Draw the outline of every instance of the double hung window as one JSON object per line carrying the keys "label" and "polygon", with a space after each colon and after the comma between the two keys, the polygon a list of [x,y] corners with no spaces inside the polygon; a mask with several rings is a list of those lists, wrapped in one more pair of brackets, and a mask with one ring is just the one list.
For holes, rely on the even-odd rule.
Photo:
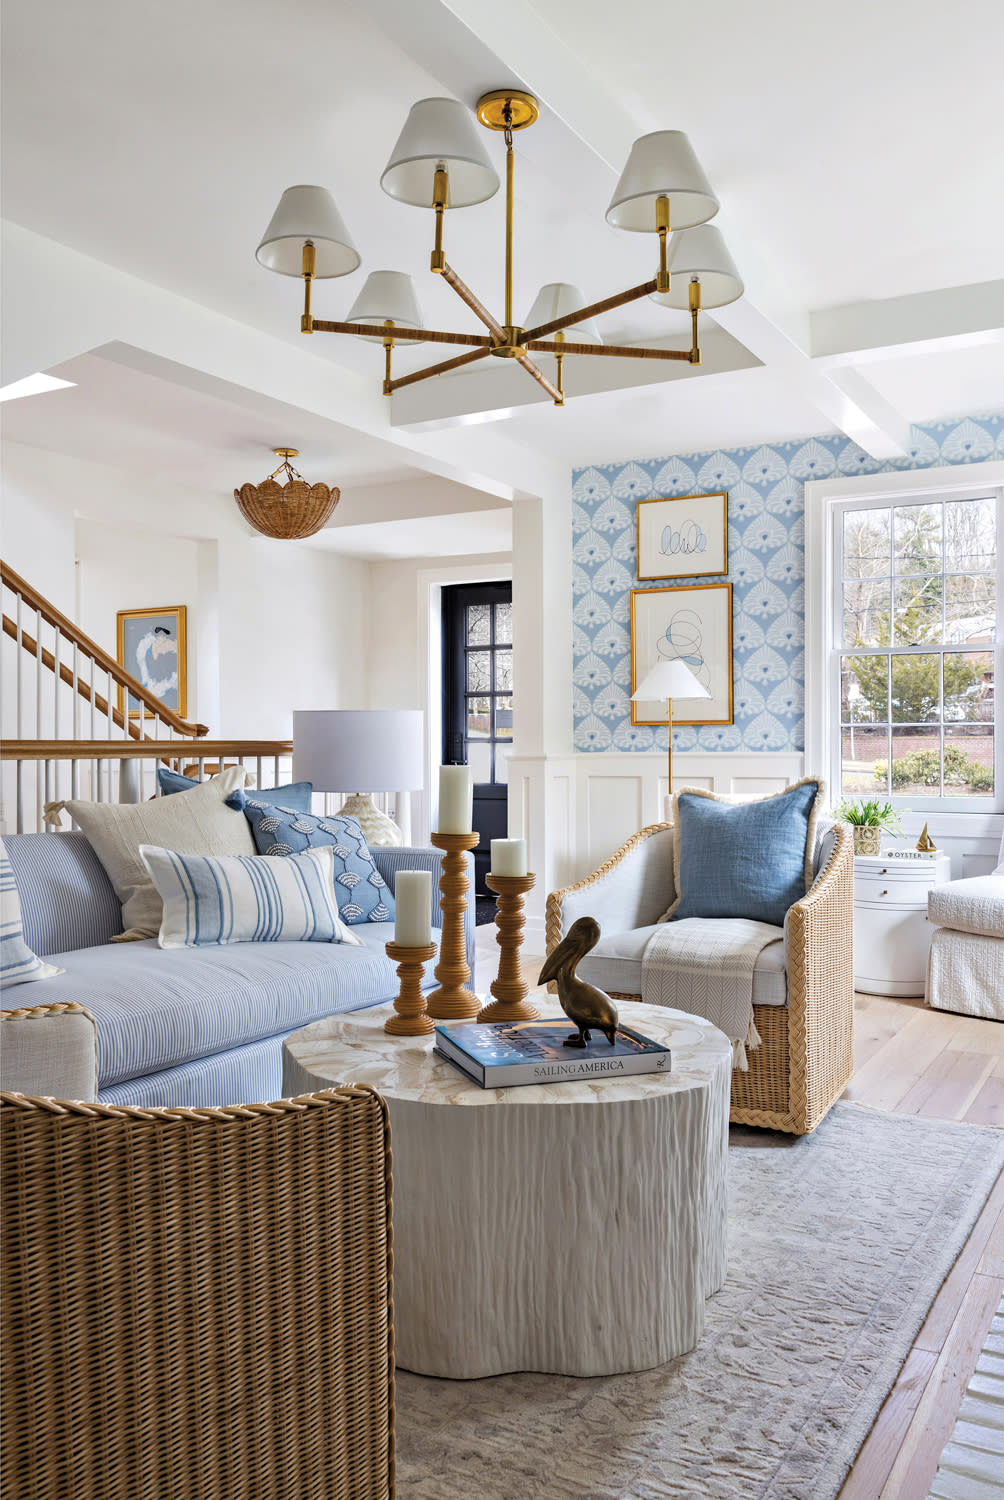
{"label": "double hung window", "polygon": [[835,646],[834,709],[830,716],[835,782],[843,796],[899,798],[912,808],[990,809],[997,790],[999,714],[995,714],[995,665],[999,638],[999,540],[1004,540],[999,494],[953,494],[946,490],[943,495],[903,496],[885,505],[876,500],[842,501],[833,506],[834,612],[831,638]]}

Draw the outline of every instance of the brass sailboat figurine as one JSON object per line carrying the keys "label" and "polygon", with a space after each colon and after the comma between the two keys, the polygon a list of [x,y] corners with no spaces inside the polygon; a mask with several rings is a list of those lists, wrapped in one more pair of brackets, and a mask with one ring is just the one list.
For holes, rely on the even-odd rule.
{"label": "brass sailboat figurine", "polygon": [[610,1044],[614,1046],[618,1014],[616,1004],[605,992],[578,978],[575,971],[578,963],[599,941],[601,930],[597,921],[591,917],[582,917],[575,922],[564,939],[546,961],[539,974],[538,983],[543,984],[556,979],[560,1004],[565,1013],[578,1029],[577,1033],[566,1038],[564,1045],[570,1047],[585,1047],[590,1040],[591,1029],[603,1032]]}
{"label": "brass sailboat figurine", "polygon": [[937,847],[931,838],[928,832],[928,824],[925,822],[923,829],[915,847],[919,851],[924,853],[937,851]]}

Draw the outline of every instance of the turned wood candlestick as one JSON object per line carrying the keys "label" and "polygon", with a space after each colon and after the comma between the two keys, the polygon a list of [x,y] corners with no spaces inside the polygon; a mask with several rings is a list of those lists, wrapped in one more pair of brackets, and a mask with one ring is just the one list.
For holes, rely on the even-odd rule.
{"label": "turned wood candlestick", "polygon": [[417,947],[406,947],[388,941],[384,946],[388,957],[396,964],[400,982],[399,993],[394,1002],[395,1014],[386,1021],[383,1031],[392,1035],[410,1037],[429,1035],[434,1031],[434,1022],[427,1013],[425,997],[422,992],[421,985],[425,965],[437,952],[434,944]]}
{"label": "turned wood candlestick", "polygon": [[519,956],[525,922],[523,907],[523,897],[535,885],[535,875],[509,876],[488,873],[484,883],[497,895],[496,940],[501,950],[498,975],[489,988],[495,1000],[482,1007],[476,1019],[481,1022],[533,1020],[540,1016],[540,1010],[526,999],[531,987],[523,980]]}
{"label": "turned wood candlestick", "polygon": [[436,1020],[466,1020],[476,1018],[480,1001],[465,987],[471,971],[466,959],[464,916],[467,906],[466,894],[469,884],[466,872],[465,853],[477,847],[480,835],[476,832],[453,834],[435,832],[431,834],[431,843],[444,853],[440,883],[442,920],[439,962],[434,972],[440,986],[428,995],[426,1001],[428,1015]]}

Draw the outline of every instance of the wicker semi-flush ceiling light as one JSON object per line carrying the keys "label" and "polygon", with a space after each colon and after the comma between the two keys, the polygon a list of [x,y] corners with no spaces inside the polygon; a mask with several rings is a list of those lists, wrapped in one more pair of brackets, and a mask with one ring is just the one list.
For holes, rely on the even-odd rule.
{"label": "wicker semi-flush ceiling light", "polygon": [[[255,255],[260,264],[276,273],[303,278],[305,289],[301,331],[349,334],[384,344],[385,355],[384,394],[492,356],[516,360],[560,406],[564,403],[562,362],[567,355],[642,358],[699,364],[698,319],[699,309],[726,305],[742,295],[743,285],[719,231],[708,223],[720,206],[683,131],[661,130],[635,141],[606,213],[607,222],[620,229],[657,234],[660,266],[654,279],[586,307],[572,284],[551,282],[540,291],[523,328],[513,318],[514,212],[514,132],[530,127],[538,117],[537,100],[523,91],[500,88],[477,101],[477,120],[486,128],[504,133],[506,154],[505,288],[503,321],[497,320],[446,261],[443,247],[444,211],[479,204],[495,194],[500,182],[465,106],[453,99],[423,99],[413,106],[380,182],[385,192],[402,202],[434,209],[436,230],[430,264],[488,330],[483,336],[424,329],[410,276],[394,271],[372,272],[344,322],[316,319],[311,312],[312,281],[350,274],[361,262],[331,194],[319,186],[295,186],[285,190]],[[603,344],[590,319],[643,297],[691,313],[691,347],[680,350]],[[401,341],[469,346],[467,351],[403,377],[391,378],[391,350]],[[531,354],[555,356],[555,383],[543,373]],[[563,331],[574,326],[578,335],[570,342]]]}
{"label": "wicker semi-flush ceiling light", "polygon": [[[340,490],[321,483],[310,485],[292,465],[291,460],[299,455],[297,448],[281,447],[272,450],[282,461],[269,477],[259,484],[245,484],[233,493],[240,510],[251,526],[267,537],[283,540],[307,538],[320,530],[332,514],[340,499]],[[286,483],[278,484],[276,476],[285,473]]]}

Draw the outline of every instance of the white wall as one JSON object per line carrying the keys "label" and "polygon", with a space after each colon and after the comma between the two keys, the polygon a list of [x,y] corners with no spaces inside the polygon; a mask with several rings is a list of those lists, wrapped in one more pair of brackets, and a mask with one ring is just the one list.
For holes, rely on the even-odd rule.
{"label": "white wall", "polygon": [[251,533],[228,496],[208,495],[159,475],[144,475],[9,443],[3,451],[4,489],[3,555],[9,563],[114,656],[116,610],[179,603],[187,605],[190,683],[189,718],[208,724],[213,737],[273,739],[289,737],[294,708],[367,705],[368,564],[298,543],[275,542]]}

